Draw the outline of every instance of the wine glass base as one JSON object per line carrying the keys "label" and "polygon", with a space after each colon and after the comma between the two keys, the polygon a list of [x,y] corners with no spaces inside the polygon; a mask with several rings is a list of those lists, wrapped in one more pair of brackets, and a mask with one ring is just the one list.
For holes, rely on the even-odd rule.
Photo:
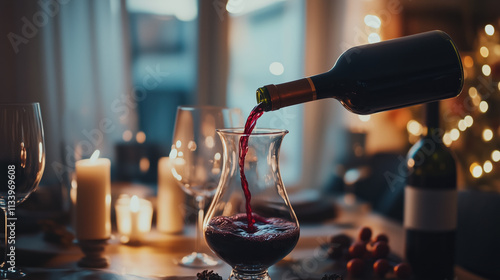
{"label": "wine glass base", "polygon": [[255,273],[244,273],[240,271],[233,269],[230,276],[228,280],[271,280],[271,279],[267,271],[267,270],[261,272]]}
{"label": "wine glass base", "polygon": [[181,260],[177,261],[177,264],[182,266],[196,268],[211,267],[216,266],[220,264],[219,260],[204,253],[200,253],[195,252],[183,257]]}
{"label": "wine glass base", "polygon": [[20,279],[26,276],[27,275],[18,268],[13,268],[5,270],[4,268],[0,269],[0,279]]}

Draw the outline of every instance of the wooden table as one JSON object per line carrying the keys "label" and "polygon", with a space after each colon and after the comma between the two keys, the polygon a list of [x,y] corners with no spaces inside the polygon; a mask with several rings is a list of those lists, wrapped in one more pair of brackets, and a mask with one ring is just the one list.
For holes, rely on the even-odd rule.
{"label": "wooden table", "polygon": [[[204,270],[183,267],[176,264],[176,260],[192,251],[194,242],[194,226],[188,226],[183,235],[167,235],[154,231],[149,234],[147,242],[140,246],[121,245],[116,239],[110,240],[107,250],[107,254],[110,260],[110,267],[103,270],[90,270],[77,267],[76,263],[82,256],[76,245],[66,250],[55,249],[42,242],[39,235],[19,237],[19,243],[24,243],[28,252],[30,248],[36,253],[51,252],[50,257],[41,267],[32,267],[24,269],[31,274],[24,279],[69,279],[73,280],[86,279],[109,279],[113,280],[128,279],[196,279],[196,273]],[[370,211],[368,207],[360,205],[350,207],[345,205],[338,219],[318,225],[301,225],[301,237],[295,249],[280,263],[270,268],[270,274],[273,279],[292,279],[295,274],[304,279],[319,279],[324,272],[324,263],[327,262],[325,250],[321,245],[325,243],[330,236],[343,232],[355,237],[360,226],[366,225],[370,226],[375,234],[383,232],[389,236],[391,249],[396,255],[403,256],[404,232],[400,225]],[[225,279],[229,276],[231,268],[226,264],[211,268]],[[456,271],[457,279],[482,280],[477,277],[457,267]]]}

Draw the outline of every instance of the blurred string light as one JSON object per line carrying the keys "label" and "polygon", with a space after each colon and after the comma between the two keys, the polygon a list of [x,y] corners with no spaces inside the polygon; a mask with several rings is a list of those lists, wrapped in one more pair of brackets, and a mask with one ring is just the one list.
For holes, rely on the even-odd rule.
{"label": "blurred string light", "polygon": [[453,140],[452,140],[449,132],[446,132],[443,136],[443,144],[444,142],[445,146],[450,147],[453,142]]}
{"label": "blurred string light", "polygon": [[278,76],[283,74],[284,72],[284,67],[282,63],[278,62],[272,62],[269,67],[269,72],[270,70],[271,74]]}
{"label": "blurred string light", "polygon": [[500,151],[498,150],[494,150],[491,155],[492,160],[495,162],[496,162],[500,161]]}
{"label": "blurred string light", "polygon": [[467,127],[471,127],[473,124],[473,120],[472,116],[468,115],[464,117],[464,121]]}
{"label": "blurred string light", "polygon": [[461,131],[465,131],[467,129],[467,125],[465,123],[465,119],[464,121],[463,119],[459,121],[458,124],[458,129]]}
{"label": "blurred string light", "polygon": [[480,48],[480,52],[481,56],[485,58],[488,57],[489,53],[489,51],[487,47],[483,46]]}
{"label": "blurred string light", "polygon": [[452,141],[454,141],[458,140],[458,139],[460,135],[460,133],[458,129],[455,128],[451,130],[450,133],[450,137]]}
{"label": "blurred string light", "polygon": [[358,115],[358,118],[363,122],[368,122],[371,118],[371,116],[369,115]]}
{"label": "blurred string light", "polygon": [[491,129],[487,128],[488,129],[484,129],[482,135],[484,141],[486,142],[491,141],[493,137],[493,133]]}
{"label": "blurred string light", "polygon": [[421,135],[423,131],[423,127],[422,126],[418,121],[414,120],[410,120],[407,124],[407,131],[411,134],[416,136],[420,136]]}
{"label": "blurred string light", "polygon": [[158,15],[173,16],[181,21],[191,21],[196,19],[198,15],[198,4],[197,0],[185,0],[181,1],[169,0],[164,0],[160,1],[156,0],[127,0],[127,9],[132,12],[153,14]]}
{"label": "blurred string light", "polygon": [[471,164],[469,169],[471,174],[474,178],[478,178],[482,176],[483,172],[483,170],[481,166],[476,162],[475,162]]}
{"label": "blurred string light", "polygon": [[489,106],[487,102],[485,101],[481,101],[479,105],[479,110],[483,113],[484,113],[488,110]]}
{"label": "blurred string light", "polygon": [[483,75],[488,76],[491,74],[491,67],[487,64],[486,64],[482,66],[482,71]]}
{"label": "blurred string light", "polygon": [[376,43],[381,41],[381,37],[380,36],[378,33],[370,33],[368,36],[368,42],[371,43]]}
{"label": "blurred string light", "polygon": [[494,34],[495,30],[496,29],[492,26],[494,25],[488,24],[487,24],[484,29],[485,29],[485,33],[490,36],[492,36]]}
{"label": "blurred string light", "polygon": [[146,134],[144,132],[140,131],[136,134],[136,141],[141,144],[145,142],[146,138]]}
{"label": "blurred string light", "polygon": [[483,169],[485,173],[490,173],[492,171],[493,167],[492,163],[490,162],[492,161],[486,160],[483,165]]}
{"label": "blurred string light", "polygon": [[364,16],[364,22],[366,26],[371,28],[372,32],[368,34],[367,39],[368,43],[376,43],[381,41],[381,37],[379,33],[379,30],[381,26],[381,20],[378,16],[369,14]]}
{"label": "blurred string light", "polygon": [[367,26],[374,28],[380,28],[381,26],[381,21],[379,17],[375,15],[367,15],[364,17],[364,21]]}

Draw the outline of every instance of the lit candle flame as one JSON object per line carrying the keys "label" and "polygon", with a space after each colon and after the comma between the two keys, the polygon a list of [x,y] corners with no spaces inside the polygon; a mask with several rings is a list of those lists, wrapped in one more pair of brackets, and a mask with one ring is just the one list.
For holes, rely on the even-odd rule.
{"label": "lit candle flame", "polygon": [[90,159],[93,163],[94,162],[99,158],[100,152],[99,150],[95,150],[93,154],[91,155]]}
{"label": "lit candle flame", "polygon": [[136,194],[131,198],[130,203],[130,210],[135,213],[137,213],[139,211],[140,205],[139,199]]}

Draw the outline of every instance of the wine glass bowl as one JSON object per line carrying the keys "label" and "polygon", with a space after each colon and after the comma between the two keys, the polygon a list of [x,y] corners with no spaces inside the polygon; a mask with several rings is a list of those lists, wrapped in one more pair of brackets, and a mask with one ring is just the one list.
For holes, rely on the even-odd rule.
{"label": "wine glass bowl", "polygon": [[[208,245],[220,258],[230,265],[233,269],[230,279],[270,279],[266,269],[279,261],[292,251],[298,241],[300,233],[299,224],[288,198],[279,170],[279,151],[282,140],[287,131],[271,129],[255,129],[253,134],[245,134],[242,129],[219,129],[218,132],[222,139],[224,150],[224,158],[222,175],[215,195],[204,222],[204,233]],[[240,141],[243,137],[248,137],[248,151],[244,164],[244,169],[251,197],[250,204],[253,226],[250,226],[245,194],[242,188],[239,170],[239,157]]]}
{"label": "wine glass bowl", "polygon": [[202,230],[202,223],[204,215],[205,201],[215,193],[222,169],[222,144],[215,129],[229,127],[237,125],[241,122],[240,110],[213,106],[180,106],[177,110],[174,132],[170,156],[172,164],[172,174],[184,191],[195,198],[198,215],[196,235],[195,251],[189,255],[182,258],[178,263],[183,266],[194,267],[209,267],[219,264],[218,260],[201,252],[203,247]]}
{"label": "wine glass bowl", "polygon": [[[7,221],[15,218],[16,214],[15,207],[26,199],[37,187],[41,179],[45,166],[45,150],[43,128],[41,116],[40,107],[38,103],[28,103],[24,104],[0,104],[0,168],[1,172],[6,172],[1,176],[6,180],[0,183],[0,207],[3,211],[5,216],[5,232],[7,232]],[[23,272],[7,263],[7,250],[5,250],[4,261],[0,267],[0,279],[17,279],[26,275]],[[5,248],[11,248],[12,244],[7,245],[7,234],[5,234]]]}

